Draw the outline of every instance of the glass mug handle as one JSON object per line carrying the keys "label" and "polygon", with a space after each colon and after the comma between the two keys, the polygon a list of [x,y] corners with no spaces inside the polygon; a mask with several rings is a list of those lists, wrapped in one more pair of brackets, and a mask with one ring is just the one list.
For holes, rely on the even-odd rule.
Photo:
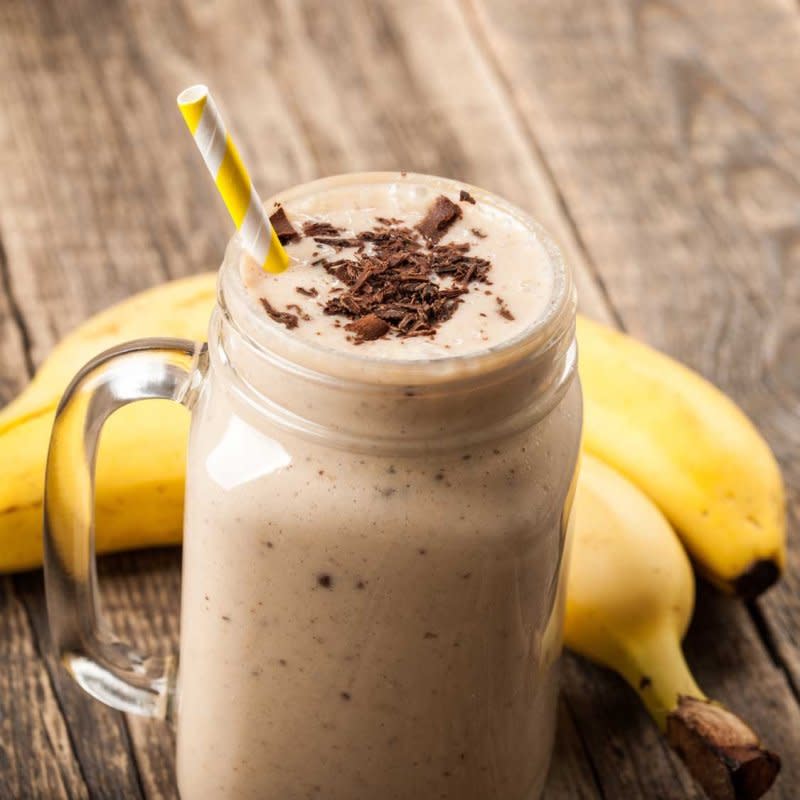
{"label": "glass mug handle", "polygon": [[48,615],[52,639],[60,662],[86,693],[119,710],[163,719],[171,715],[176,659],[145,656],[115,637],[103,620],[98,591],[95,552],[94,517],[95,467],[99,434],[107,418],[122,406],[142,399],[171,399],[191,409],[207,368],[207,345],[179,339],[145,339],[126,343],[104,352],[84,366],[69,385],[56,411],[47,462],[44,499],[44,562]]}

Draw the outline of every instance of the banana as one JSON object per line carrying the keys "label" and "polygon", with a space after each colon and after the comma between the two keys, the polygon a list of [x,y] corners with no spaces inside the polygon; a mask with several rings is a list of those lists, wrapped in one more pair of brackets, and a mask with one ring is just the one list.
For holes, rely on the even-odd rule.
{"label": "banana", "polygon": [[[783,490],[779,471],[766,444],[737,408],[702,378],[657,352],[587,320],[579,318],[580,370],[585,392],[585,448],[619,469],[651,496],[680,531],[685,544],[702,571],[717,585],[742,594],[756,594],[776,578],[785,561]],[[215,296],[215,273],[206,273],[143,292],[89,319],[55,348],[24,392],[0,412],[0,462],[6,471],[0,484],[0,572],[36,567],[41,563],[41,506],[44,465],[55,408],[66,385],[83,364],[103,350],[124,341],[145,336],[171,336],[203,340]],[[183,464],[187,423],[185,412],[164,402],[151,401],[122,409],[110,419],[103,432],[98,459],[97,545],[100,551],[178,542],[182,510]],[[142,440],[152,443],[148,449],[137,446]]]}
{"label": "banana", "polygon": [[702,377],[668,357],[627,336],[581,317],[578,322],[580,373],[585,396],[584,448],[620,471],[648,495],[673,524],[701,574],[720,589],[743,596],[754,597],[775,582],[786,565],[786,541],[784,491],[780,470],[768,445],[738,406]]}
{"label": "banana", "polygon": [[[216,293],[216,275],[210,273],[169,283],[141,293],[93,317],[68,336],[53,351],[24,392],[0,412],[0,460],[5,474],[0,482],[0,572],[38,567],[42,560],[41,530],[44,465],[58,400],[74,374],[91,358],[115,344],[148,335],[204,340]],[[186,438],[188,431],[188,413],[176,403],[154,400],[127,406],[112,416],[102,431],[97,463],[96,539],[99,552],[178,543],[181,539]]]}
{"label": "banana", "polygon": [[618,672],[637,692],[668,741],[712,800],[753,800],[766,792],[780,770],[780,758],[761,746],[755,733],[734,714],[704,696],[687,667],[680,644],[690,621],[694,603],[694,580],[689,560],[668,521],[643,493],[618,473],[587,453],[583,455],[575,502],[575,531],[567,587],[565,642],[570,649]]}

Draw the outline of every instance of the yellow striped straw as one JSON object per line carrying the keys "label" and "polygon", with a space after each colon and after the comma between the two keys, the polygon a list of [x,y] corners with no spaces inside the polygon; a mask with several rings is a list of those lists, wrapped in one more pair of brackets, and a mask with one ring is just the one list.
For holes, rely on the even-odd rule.
{"label": "yellow striped straw", "polygon": [[280,242],[236,148],[225,126],[217,107],[206,86],[194,85],[178,94],[177,103],[208,169],[211,174],[241,237],[244,248],[266,272],[278,273],[283,271],[289,266],[289,258]]}

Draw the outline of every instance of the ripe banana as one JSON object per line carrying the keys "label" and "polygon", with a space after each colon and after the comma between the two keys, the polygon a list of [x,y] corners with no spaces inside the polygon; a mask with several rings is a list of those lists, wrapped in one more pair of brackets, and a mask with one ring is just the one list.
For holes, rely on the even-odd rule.
{"label": "ripe banana", "polygon": [[[622,471],[652,497],[682,533],[686,545],[704,573],[718,585],[750,595],[766,587],[785,564],[782,483],[768,446],[734,405],[700,377],[657,352],[582,318],[578,328],[586,411],[585,447]],[[41,507],[43,474],[50,429],[59,398],[74,373],[88,360],[111,345],[143,336],[172,336],[203,340],[215,295],[215,274],[208,273],[148,290],[88,320],[56,347],[25,391],[0,412],[0,461],[5,471],[0,484],[0,572],[35,567],[41,563]],[[110,419],[102,435],[98,460],[97,550],[103,551],[179,541],[182,509],[183,466],[181,461],[188,422],[181,408],[159,400],[124,408]],[[143,441],[153,442],[152,448],[140,448]]]}
{"label": "ripe banana", "polygon": [[575,501],[575,530],[567,588],[565,644],[573,650],[620,673],[637,692],[670,743],[712,800],[753,800],[768,790],[780,768],[778,756],[762,748],[755,733],[741,720],[721,706],[706,699],[688,669],[679,645],[691,618],[694,601],[694,582],[690,564],[678,539],[667,520],[645,495],[618,473],[590,455],[584,453]]}
{"label": "ripe banana", "polygon": [[[42,562],[42,506],[44,467],[55,410],[64,389],[83,364],[107,348],[131,339],[152,335],[205,340],[216,291],[214,274],[205,274],[147,290],[89,319],[55,348],[24,392],[0,412],[0,461],[4,473],[0,483],[0,572],[34,568]],[[97,462],[96,539],[99,552],[177,543],[181,540],[185,449],[188,427],[188,412],[169,401],[154,400],[125,407],[111,417],[102,432]]]}
{"label": "ripe banana", "polygon": [[654,501],[674,526],[701,573],[720,589],[744,596],[756,596],[775,582],[784,568],[786,560],[784,490],[779,467],[766,442],[738,407],[727,397],[699,375],[666,356],[625,335],[583,318],[578,321],[580,372],[585,398],[584,448],[624,474]]}

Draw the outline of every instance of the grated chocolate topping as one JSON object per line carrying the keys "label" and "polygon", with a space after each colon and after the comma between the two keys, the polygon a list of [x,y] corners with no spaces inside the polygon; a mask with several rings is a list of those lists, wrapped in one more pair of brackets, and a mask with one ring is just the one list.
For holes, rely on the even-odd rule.
{"label": "grated chocolate topping", "polygon": [[[349,235],[325,221],[307,220],[302,227],[304,236],[313,238],[316,244],[330,246],[337,252],[331,257],[321,255],[311,262],[339,280],[343,286],[333,288],[323,306],[324,313],[349,320],[344,326],[355,345],[391,334],[401,337],[433,336],[440,325],[452,317],[462,300],[474,284],[489,284],[490,260],[470,255],[471,244],[467,242],[438,243],[452,224],[462,217],[462,209],[443,195],[437,197],[420,223],[412,229],[397,218],[376,217],[372,229]],[[265,310],[272,319],[293,329],[298,323],[298,314],[279,311],[262,299]],[[498,312],[507,319],[514,319],[504,302],[498,300]],[[317,291],[296,287],[301,295],[316,297]],[[346,249],[354,251],[346,254],[340,252]],[[464,197],[462,192],[461,201],[472,201]],[[289,308],[300,309],[294,303]]]}

